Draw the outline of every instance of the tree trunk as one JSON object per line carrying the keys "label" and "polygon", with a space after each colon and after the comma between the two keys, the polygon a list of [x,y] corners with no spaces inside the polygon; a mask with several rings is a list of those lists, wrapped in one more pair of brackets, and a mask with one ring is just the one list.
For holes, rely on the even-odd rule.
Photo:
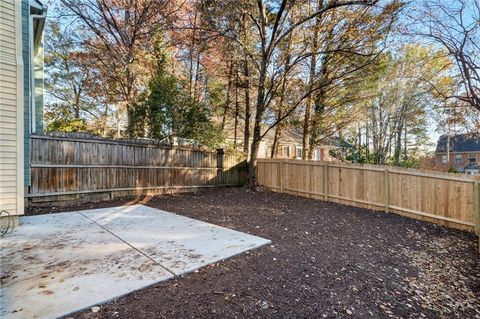
{"label": "tree trunk", "polygon": [[238,121],[238,111],[239,107],[238,98],[238,88],[237,86],[235,93],[235,109],[234,116],[235,114],[234,121],[234,149],[238,148],[237,147],[237,139]]}
{"label": "tree trunk", "polygon": [[365,128],[366,133],[364,134],[366,135],[365,140],[365,146],[366,158],[366,162],[369,163],[369,131],[368,122],[366,122]]}
{"label": "tree trunk", "polygon": [[[282,135],[283,129],[285,121],[278,123],[275,129],[274,141],[273,142],[271,154],[271,158],[278,157],[279,154],[278,149],[278,142]],[[280,98],[278,104],[278,108],[277,119],[280,119],[282,116],[282,112],[285,99],[286,91],[286,87],[287,79],[283,78],[280,94]],[[286,59],[285,65],[285,69],[288,69],[290,64],[290,50],[289,52],[291,38],[290,36],[287,49],[288,51],[288,55]]]}
{"label": "tree trunk", "polygon": [[[321,60],[321,68],[318,75],[318,80],[319,89],[316,94],[315,99],[312,96],[308,99],[315,103],[315,106],[313,110],[314,114],[310,121],[310,125],[308,133],[309,138],[308,143],[308,150],[306,159],[312,160],[313,156],[313,149],[318,143],[319,136],[320,132],[320,126],[324,118],[325,107],[325,103],[326,87],[328,82],[329,72],[328,66],[329,60],[329,54],[324,54]],[[318,43],[317,45],[317,51],[318,49]],[[316,69],[316,62],[315,67]],[[304,137],[305,139],[305,132]],[[313,81],[312,84],[313,87]]]}
{"label": "tree trunk", "polygon": [[116,125],[117,123],[116,128],[116,138],[121,138],[120,120],[120,115],[119,111],[120,112],[118,108],[117,109],[115,115]]}
{"label": "tree trunk", "polygon": [[394,162],[397,167],[400,163],[400,157],[402,149],[402,141],[403,125],[403,121],[400,121],[400,122],[397,128],[396,137],[395,147],[394,156]]}
{"label": "tree trunk", "polygon": [[[303,161],[307,158],[307,154],[309,154],[311,135],[311,115],[314,98],[312,92],[307,100],[305,111],[303,128],[302,147],[303,149],[302,156]],[[310,62],[309,77],[309,81],[308,90],[311,92],[313,89],[316,73],[316,58],[317,60],[316,54],[318,50],[318,32],[320,19],[317,19],[317,24],[316,24],[313,36],[312,53]]]}
{"label": "tree trunk", "polygon": [[261,141],[260,136],[261,136],[260,131],[260,125],[257,125],[257,121],[255,124],[253,135],[253,140],[251,144],[251,152],[248,164],[249,185],[250,189],[255,190],[256,190],[256,171],[257,159],[259,147]]}
{"label": "tree trunk", "polygon": [[75,119],[79,120],[80,118],[80,96],[79,94],[75,96],[75,100],[74,115]]}
{"label": "tree trunk", "polygon": [[[281,137],[283,129],[283,123],[279,123],[275,128],[274,140],[273,141],[271,153],[271,158],[279,157],[278,156],[279,152],[278,151],[278,142]],[[282,116],[281,109],[279,109],[278,113],[277,118],[281,118]]]}
{"label": "tree trunk", "polygon": [[[251,116],[250,93],[250,71],[248,62],[248,58],[246,55],[243,60],[243,72],[245,84],[243,85],[245,97],[244,132],[243,152],[247,153],[247,158],[249,159],[251,155],[249,154],[250,148],[250,122]],[[249,40],[248,16],[246,12],[243,15],[242,13],[241,22],[242,20],[240,34],[241,32],[241,42],[246,46]]]}
{"label": "tree trunk", "polygon": [[249,149],[250,135],[250,119],[251,115],[250,104],[250,75],[248,61],[246,58],[244,61],[245,90],[245,114],[244,137],[244,146],[243,151],[248,154]]}
{"label": "tree trunk", "polygon": [[196,43],[196,33],[197,27],[196,29],[197,19],[197,11],[195,8],[194,17],[194,21],[193,28],[192,32],[193,32],[191,40],[190,49],[190,54],[189,77],[189,93],[192,98],[194,98],[194,74],[193,76],[194,68],[194,54]]}
{"label": "tree trunk", "polygon": [[362,144],[361,133],[361,129],[359,125],[358,130],[358,148],[357,159],[356,157],[357,162],[360,162],[361,160],[361,148]]}
{"label": "tree trunk", "polygon": [[200,100],[198,94],[198,85],[200,77],[200,72],[199,68],[200,66],[201,54],[200,49],[197,55],[196,60],[195,76],[193,88],[193,100],[197,102]]}
{"label": "tree trunk", "polygon": [[230,94],[232,81],[233,69],[233,59],[231,59],[230,62],[228,77],[227,85],[226,100],[222,119],[221,130],[223,134],[224,132],[226,121],[226,119],[230,103]]}
{"label": "tree trunk", "polygon": [[103,118],[103,137],[107,137],[108,135],[108,124],[107,126],[108,120],[108,103],[105,103],[105,106]]}
{"label": "tree trunk", "polygon": [[249,174],[248,179],[250,189],[255,190],[256,188],[256,165],[258,153],[259,146],[261,141],[261,125],[263,120],[265,104],[265,86],[267,67],[267,53],[264,52],[262,55],[261,65],[260,65],[258,85],[257,92],[257,98],[255,120],[254,122],[253,139],[251,144],[249,162],[248,160]]}
{"label": "tree trunk", "polygon": [[[314,110],[314,114],[311,125],[310,138],[309,145],[310,145],[307,156],[306,158],[310,160],[313,158],[313,151],[314,147],[318,145],[320,137],[321,132],[321,128],[320,126],[323,120],[324,116],[325,108],[324,101],[325,91],[323,87],[320,91],[319,89],[316,99],[316,105]],[[322,69],[321,73],[322,75],[321,82],[326,76],[326,66],[322,64]]]}

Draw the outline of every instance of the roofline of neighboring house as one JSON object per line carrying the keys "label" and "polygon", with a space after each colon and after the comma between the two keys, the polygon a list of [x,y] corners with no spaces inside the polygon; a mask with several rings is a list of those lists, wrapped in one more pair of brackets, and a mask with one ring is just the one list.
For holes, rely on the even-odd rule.
{"label": "roofline of neighboring house", "polygon": [[436,146],[435,150],[435,154],[457,153],[455,154],[466,153],[464,154],[480,152],[480,135],[469,133],[464,134],[446,135],[441,135],[438,140]]}

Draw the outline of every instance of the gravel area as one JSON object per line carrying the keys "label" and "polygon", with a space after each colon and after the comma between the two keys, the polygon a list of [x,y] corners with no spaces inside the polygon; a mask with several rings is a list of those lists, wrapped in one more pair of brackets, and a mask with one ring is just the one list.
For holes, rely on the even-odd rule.
{"label": "gravel area", "polygon": [[[480,318],[480,255],[476,250],[476,237],[471,233],[458,231],[396,215],[276,193],[261,189],[255,193],[243,188],[225,188],[186,194],[162,196],[143,199],[143,203],[150,206],[270,239],[273,244],[203,268],[196,272],[134,292],[92,310],[88,309],[71,316],[73,318],[321,318]],[[35,214],[123,205],[132,201],[127,199],[118,199],[107,202],[96,202],[68,207],[33,208],[29,213]]]}

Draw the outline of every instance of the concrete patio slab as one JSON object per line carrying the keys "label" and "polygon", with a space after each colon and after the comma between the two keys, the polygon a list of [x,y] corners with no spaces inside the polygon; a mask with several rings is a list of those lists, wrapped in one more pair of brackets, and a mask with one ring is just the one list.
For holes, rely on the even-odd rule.
{"label": "concrete patio slab", "polygon": [[265,239],[204,222],[160,210],[142,205],[132,205],[113,209],[100,209],[83,211],[80,213],[95,222],[124,240],[137,249],[153,259],[172,272],[178,275],[190,272],[208,264],[239,254],[245,251],[259,247],[271,242]]}
{"label": "concrete patio slab", "polygon": [[61,213],[49,215],[28,217],[21,218],[21,226],[13,233],[1,239],[1,293],[1,318],[55,318],[100,302],[104,302],[132,291],[174,276],[159,265],[78,213]]}
{"label": "concrete patio slab", "polygon": [[130,292],[193,270],[208,264],[269,243],[268,240],[141,205],[26,217],[21,217],[21,226],[0,241],[1,274],[1,318],[56,318],[115,298]]}

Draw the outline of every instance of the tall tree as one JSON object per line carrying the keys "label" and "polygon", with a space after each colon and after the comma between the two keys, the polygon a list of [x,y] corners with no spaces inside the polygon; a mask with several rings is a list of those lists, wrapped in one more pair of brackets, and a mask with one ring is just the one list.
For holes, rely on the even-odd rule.
{"label": "tall tree", "polygon": [[448,55],[455,63],[457,71],[459,76],[458,81],[459,86],[457,90],[451,94],[446,94],[438,90],[448,99],[454,98],[469,104],[472,107],[480,111],[480,2],[477,0],[428,0],[424,0],[419,8],[419,14],[412,16],[415,22],[411,24],[415,30],[410,31],[415,33],[443,47]]}
{"label": "tall tree", "polygon": [[56,20],[49,20],[46,27],[45,47],[45,70],[46,112],[47,130],[78,131],[92,130],[91,126],[102,117],[101,102],[95,95],[95,79],[85,59],[85,55],[80,46],[82,38],[68,26],[62,25]]}
{"label": "tall tree", "polygon": [[162,44],[158,40],[155,44],[156,52],[156,63],[154,75],[150,80],[148,86],[142,93],[140,100],[135,106],[131,115],[131,130],[134,136],[151,138],[160,140],[177,138],[192,139],[207,146],[216,147],[220,141],[220,131],[211,120],[211,110],[192,96],[190,91],[185,89],[177,83],[177,79],[170,73],[167,66],[168,57]]}
{"label": "tall tree", "polygon": [[389,160],[396,165],[400,165],[402,160],[408,159],[407,143],[410,137],[413,148],[422,143],[427,130],[427,115],[432,109],[432,101],[438,103],[442,100],[430,84],[432,83],[443,91],[448,91],[449,81],[451,69],[444,67],[449,64],[442,52],[427,46],[409,45],[397,51],[397,56],[390,54],[383,55],[380,63],[378,83],[374,90],[374,96],[367,104],[365,115],[372,140],[373,156],[373,163],[384,164]]}
{"label": "tall tree", "polygon": [[[151,51],[150,41],[157,32],[165,27],[169,22],[168,20],[178,8],[176,1],[158,0],[129,1],[125,0],[60,0],[81,23],[80,25],[83,31],[91,35],[84,44],[89,51],[92,62],[108,86],[107,94],[109,102],[113,103],[119,108],[125,110],[127,117],[127,123],[140,94],[142,86],[146,84],[152,68],[148,64],[149,60],[145,58],[145,54]],[[117,135],[120,135],[120,123],[116,123],[118,127]]]}
{"label": "tall tree", "polygon": [[[272,5],[261,0],[255,2],[250,2],[246,5],[239,6],[233,1],[209,1],[207,12],[215,12],[217,7],[228,8],[230,14],[240,16],[240,12],[247,11],[255,27],[255,34],[258,44],[253,52],[247,48],[242,47],[243,53],[253,57],[258,75],[256,79],[256,93],[255,114],[252,143],[250,149],[249,169],[250,187],[255,188],[255,168],[260,142],[267,132],[290,115],[302,102],[318,89],[317,87],[306,91],[298,101],[283,116],[272,123],[263,131],[264,120],[274,97],[279,87],[278,79],[282,74],[291,72],[298,65],[312,54],[311,49],[299,48],[292,61],[290,69],[285,70],[275,67],[283,64],[278,59],[278,52],[281,44],[285,42],[290,34],[309,25],[318,17],[325,17],[329,12],[343,8],[359,8],[370,7],[374,10],[373,4],[377,1],[329,1],[313,4],[311,12],[302,11],[300,15],[291,15],[293,6],[297,5],[297,1],[288,1],[284,0]],[[217,18],[211,13],[210,18],[211,24],[215,30],[232,41],[239,41],[238,26],[226,24],[224,16]],[[385,21],[389,20],[391,14],[399,4],[395,2],[388,4],[381,10]],[[230,19],[235,22],[235,16]]]}

